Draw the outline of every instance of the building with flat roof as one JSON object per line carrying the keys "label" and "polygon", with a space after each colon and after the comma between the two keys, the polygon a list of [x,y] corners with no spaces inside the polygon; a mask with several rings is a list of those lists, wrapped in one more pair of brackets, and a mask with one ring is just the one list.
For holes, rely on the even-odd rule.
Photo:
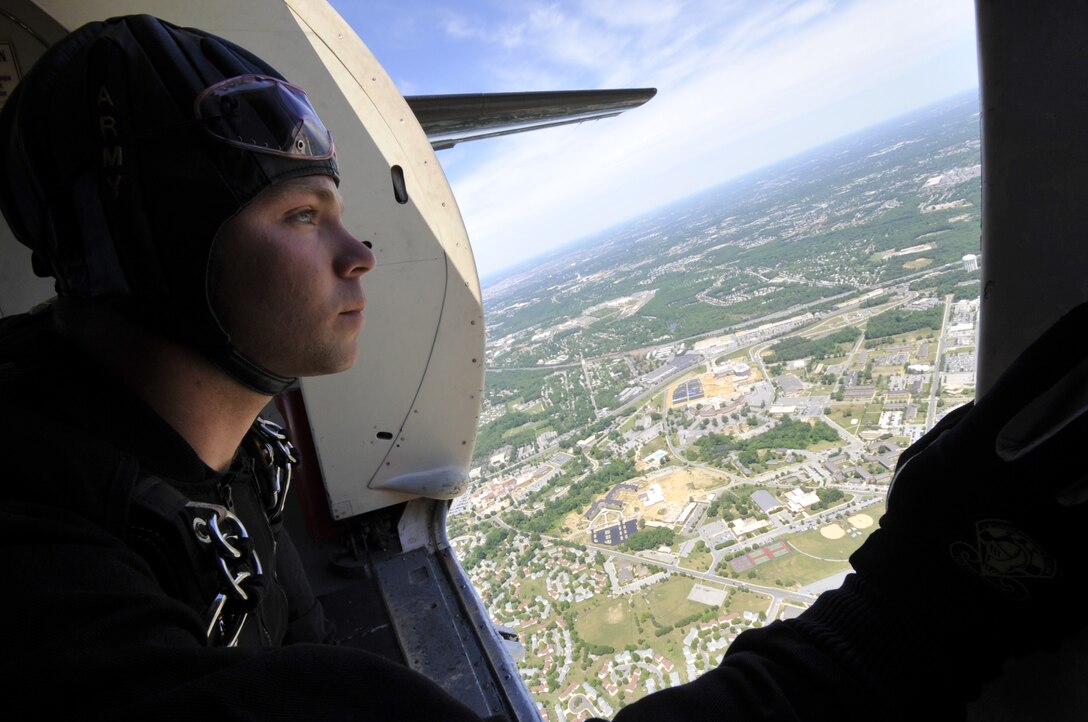
{"label": "building with flat roof", "polygon": [[801,489],[795,488],[785,493],[787,507],[791,512],[798,513],[819,502],[819,496],[814,492],[806,492]]}
{"label": "building with flat roof", "polygon": [[739,519],[731,522],[731,530],[734,535],[738,537],[771,526],[770,520],[758,520],[754,518],[748,519]]}
{"label": "building with flat roof", "polygon": [[494,466],[509,462],[512,451],[512,446],[506,445],[495,452],[489,459],[489,465]]}
{"label": "building with flat roof", "polygon": [[804,388],[803,382],[796,376],[792,374],[786,374],[775,378],[776,382],[782,390],[784,395],[789,396],[799,394]]}
{"label": "building with flat roof", "polygon": [[774,511],[782,508],[783,504],[768,491],[763,489],[755,491],[751,496],[752,501],[756,503],[764,513],[769,514]]}

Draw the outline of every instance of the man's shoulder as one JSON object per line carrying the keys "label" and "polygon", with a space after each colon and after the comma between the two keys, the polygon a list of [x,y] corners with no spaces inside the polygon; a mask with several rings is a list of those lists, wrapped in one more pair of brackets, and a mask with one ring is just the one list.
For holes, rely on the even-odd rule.
{"label": "man's shoulder", "polygon": [[79,365],[54,329],[50,311],[0,318],[0,450],[6,461],[0,476],[0,499],[7,509],[10,504],[35,504],[69,513],[74,512],[92,520],[103,518],[109,490],[123,457],[118,449],[97,439],[73,420],[84,412],[78,402],[73,400],[74,374],[65,372],[66,365],[77,369]]}
{"label": "man's shoulder", "polygon": [[[0,318],[0,440],[0,445],[9,457],[14,453],[21,457],[29,453],[39,452],[61,433],[65,424],[67,400],[72,395],[64,389],[78,373],[64,373],[65,364],[74,364],[73,355],[65,350],[63,342],[55,331],[48,311]],[[58,427],[45,436],[44,426]]]}
{"label": "man's shoulder", "polygon": [[60,360],[62,341],[54,329],[51,311],[47,308],[39,311],[0,318],[0,386],[10,385],[12,381],[34,374],[41,374]]}

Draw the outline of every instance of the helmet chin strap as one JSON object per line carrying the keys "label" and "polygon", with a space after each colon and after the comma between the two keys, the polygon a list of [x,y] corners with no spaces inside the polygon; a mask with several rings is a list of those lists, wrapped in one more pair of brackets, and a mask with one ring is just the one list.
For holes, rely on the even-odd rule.
{"label": "helmet chin strap", "polygon": [[247,388],[264,395],[275,396],[296,381],[296,377],[287,377],[276,374],[263,367],[233,347],[228,347],[220,353],[216,354],[213,360],[220,369]]}

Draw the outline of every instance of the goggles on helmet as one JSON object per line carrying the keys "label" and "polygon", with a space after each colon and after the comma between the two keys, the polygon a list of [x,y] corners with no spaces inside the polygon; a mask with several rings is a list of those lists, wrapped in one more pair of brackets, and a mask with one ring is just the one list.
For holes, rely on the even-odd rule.
{"label": "goggles on helmet", "polygon": [[231,145],[258,152],[297,159],[323,160],[334,156],[335,150],[332,136],[320,119],[303,90],[282,80],[262,75],[242,75],[218,82],[202,91],[195,101],[195,114],[212,136]]}

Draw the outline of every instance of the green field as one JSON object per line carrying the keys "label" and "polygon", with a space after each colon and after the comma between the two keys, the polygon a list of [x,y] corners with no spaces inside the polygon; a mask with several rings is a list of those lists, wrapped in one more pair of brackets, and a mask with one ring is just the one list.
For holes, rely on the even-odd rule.
{"label": "green field", "polygon": [[769,608],[771,600],[769,596],[765,594],[748,590],[737,590],[731,593],[726,605],[731,613],[741,614],[746,611],[757,613],[762,612],[767,612]]}
{"label": "green field", "polygon": [[[831,413],[827,415],[833,422],[851,434],[856,435],[860,424],[860,420],[864,411],[864,405],[860,404],[833,404]],[[859,424],[852,424],[851,420],[858,420]]]}
{"label": "green field", "polygon": [[[641,638],[656,648],[681,639],[686,628],[681,628],[659,638],[654,635],[655,626],[671,626],[682,620],[707,611],[710,607],[687,599],[696,581],[689,578],[678,576],[653,585],[641,593],[618,599],[595,599],[576,613],[575,629],[587,643],[621,649]],[[726,605],[734,612],[751,611],[766,611],[768,603],[766,596],[752,592],[733,592],[727,599]]]}
{"label": "green field", "polygon": [[642,596],[658,624],[665,626],[672,625],[679,620],[707,609],[706,605],[691,601],[687,599],[695,583],[691,579],[678,576],[661,583],[652,586]]}
{"label": "green field", "polygon": [[849,568],[848,562],[826,562],[794,552],[790,554],[754,567],[755,577],[748,577],[748,572],[741,574],[742,578],[748,578],[766,585],[773,585],[777,581],[782,581],[784,586],[792,586],[784,583],[792,580],[794,587],[801,586],[817,581]]}
{"label": "green field", "polygon": [[[570,609],[575,619],[575,631],[587,644],[610,647],[618,651],[631,645],[649,646],[679,666],[683,664],[682,641],[691,625],[676,628],[659,637],[654,632],[657,625],[670,626],[685,618],[707,612],[716,616],[725,612],[741,615],[745,612],[766,613],[770,603],[770,596],[758,592],[731,588],[722,609],[718,610],[686,599],[696,581],[683,577],[674,577],[664,582],[656,584],[639,594],[618,599],[597,597],[582,604],[575,605]],[[592,672],[597,669],[596,663],[590,667],[591,657],[582,660],[576,659],[576,664],[583,664]],[[633,697],[628,694],[628,702],[643,695],[638,694]]]}
{"label": "green field", "polygon": [[[756,575],[753,579],[765,584],[774,584],[776,580],[784,582],[793,581],[795,586],[803,586],[848,569],[847,559],[877,527],[875,523],[870,528],[859,530],[861,534],[855,537],[847,536],[833,541],[821,535],[818,529],[787,537],[787,541],[795,548],[793,553],[754,567]],[[884,504],[866,507],[862,512],[875,521],[884,513]],[[836,522],[845,529],[848,522],[844,519]],[[741,579],[748,578],[746,572],[740,575]]]}
{"label": "green field", "polygon": [[525,413],[536,415],[545,412],[545,406],[543,400],[538,400],[535,404],[525,409]]}
{"label": "green field", "polygon": [[713,559],[711,554],[705,543],[700,541],[688,556],[680,560],[680,565],[696,571],[707,571]]}
{"label": "green field", "polygon": [[590,644],[622,649],[640,637],[635,610],[632,609],[632,598],[625,597],[617,599],[608,599],[592,606],[576,616],[575,626],[579,635]]}
{"label": "green field", "polygon": [[844,561],[858,546],[855,540],[848,536],[835,540],[827,539],[817,530],[813,530],[804,533],[790,536],[789,541],[796,551],[829,560]]}
{"label": "green field", "polygon": [[835,386],[818,384],[807,389],[803,395],[804,397],[819,396],[828,396],[832,394]]}
{"label": "green field", "polygon": [[907,332],[893,336],[882,337],[874,339],[866,339],[865,347],[871,351],[875,351],[879,352],[879,349],[894,346],[917,344],[924,342],[937,343],[937,336],[934,330],[927,328],[922,328],[913,331]]}
{"label": "green field", "polygon": [[666,443],[663,436],[659,436],[643,446],[640,451],[640,457],[643,458],[659,450],[666,450]]}
{"label": "green field", "polygon": [[536,596],[546,597],[547,592],[545,580],[541,578],[539,579],[524,579],[521,584],[519,590],[519,598],[526,600],[533,600]]}

